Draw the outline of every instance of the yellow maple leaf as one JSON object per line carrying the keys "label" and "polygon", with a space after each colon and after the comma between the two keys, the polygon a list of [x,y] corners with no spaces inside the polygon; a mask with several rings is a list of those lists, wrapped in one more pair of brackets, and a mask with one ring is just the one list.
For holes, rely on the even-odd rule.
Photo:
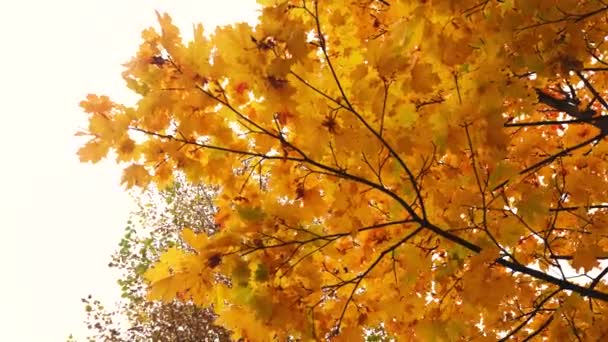
{"label": "yellow maple leaf", "polygon": [[208,243],[208,236],[203,233],[196,234],[193,230],[189,228],[185,228],[180,233],[183,240],[187,243],[193,248],[201,252]]}
{"label": "yellow maple leaf", "polygon": [[602,250],[596,245],[589,246],[585,245],[579,247],[573,255],[572,262],[572,266],[578,271],[581,267],[586,272],[588,272],[599,265],[599,262],[597,258],[598,255],[601,255]]}
{"label": "yellow maple leaf", "polygon": [[418,93],[425,94],[429,93],[440,83],[440,79],[437,73],[433,72],[433,66],[429,63],[418,63],[411,69],[411,79],[410,83],[411,89]]}
{"label": "yellow maple leaf", "polygon": [[136,186],[142,188],[146,187],[150,183],[151,179],[150,175],[144,166],[139,164],[133,164],[124,169],[122,179],[122,184],[125,184],[127,188],[132,188],[130,187]]}
{"label": "yellow maple leaf", "polygon": [[109,97],[104,95],[100,96],[93,94],[88,94],[85,101],[81,101],[80,105],[86,113],[91,113],[106,114],[110,112],[114,105],[112,101],[111,101]]}
{"label": "yellow maple leaf", "polygon": [[96,163],[106,156],[108,152],[110,147],[107,142],[97,139],[93,139],[88,141],[84,146],[79,149],[77,153],[81,162],[89,162]]}

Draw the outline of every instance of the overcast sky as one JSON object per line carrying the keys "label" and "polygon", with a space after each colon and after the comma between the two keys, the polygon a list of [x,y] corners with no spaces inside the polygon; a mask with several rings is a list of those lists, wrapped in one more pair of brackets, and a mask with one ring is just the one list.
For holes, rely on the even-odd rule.
{"label": "overcast sky", "polygon": [[120,168],[110,161],[94,165],[79,163],[75,153],[81,141],[72,135],[80,127],[84,127],[86,118],[77,105],[89,93],[107,94],[118,101],[133,101],[120,77],[122,65],[134,54],[139,43],[141,30],[156,23],[154,10],[169,12],[185,34],[190,34],[192,23],[201,22],[207,27],[238,21],[252,21],[255,16],[255,0],[147,0],[56,0],[50,1],[0,0],[0,293],[0,341],[64,341],[70,333],[82,334],[84,313],[80,298],[92,293],[103,299],[114,300],[118,292],[115,276],[105,267],[120,238],[133,203],[127,194],[120,186]]}

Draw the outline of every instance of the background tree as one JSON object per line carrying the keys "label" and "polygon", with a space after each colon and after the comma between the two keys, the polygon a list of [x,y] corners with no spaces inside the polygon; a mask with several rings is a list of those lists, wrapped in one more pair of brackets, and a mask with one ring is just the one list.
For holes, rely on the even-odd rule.
{"label": "background tree", "polygon": [[212,309],[199,307],[186,301],[172,300],[161,302],[146,299],[143,275],[150,265],[157,261],[164,250],[173,247],[187,248],[178,233],[186,227],[201,234],[214,234],[216,230],[212,219],[215,210],[210,200],[217,192],[209,187],[190,184],[184,181],[183,177],[178,177],[174,183],[162,190],[151,187],[136,198],[139,209],[133,214],[127,225],[124,236],[120,242],[118,251],[113,255],[109,267],[116,268],[121,274],[118,283],[121,287],[122,301],[116,306],[107,307],[91,296],[82,299],[86,313],[86,323],[91,332],[87,340],[97,341],[229,341],[230,331],[213,324],[216,316]]}
{"label": "background tree", "polygon": [[176,169],[193,181],[222,187],[214,202],[219,210],[214,218],[219,232],[211,236],[185,228],[180,234],[188,247],[171,246],[145,274],[149,299],[188,300],[200,306],[214,304],[221,323],[251,341],[288,338],[360,340],[364,327],[383,325],[389,335],[417,340],[464,340],[529,339],[542,336],[557,340],[603,340],[608,333],[608,290],[599,261],[608,257],[606,110],[606,5],[600,1],[491,1],[469,0],[417,1],[265,1],[257,28],[242,24],[220,28],[208,39],[196,25],[192,42],[184,43],[168,15],[159,13],[160,30],[146,29],[137,55],[126,65],[125,81],[142,98],[134,108],[117,104],[102,96],[90,95],[81,105],[90,114],[89,141],[79,152],[82,161],[98,161],[113,149],[127,166],[123,180],[127,186],[170,185]]}

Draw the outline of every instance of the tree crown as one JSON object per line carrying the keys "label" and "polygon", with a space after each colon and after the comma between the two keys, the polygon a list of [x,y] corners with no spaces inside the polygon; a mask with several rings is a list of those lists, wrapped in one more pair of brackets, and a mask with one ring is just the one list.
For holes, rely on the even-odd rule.
{"label": "tree crown", "polygon": [[90,95],[81,105],[90,116],[89,140],[79,152],[81,160],[96,162],[114,150],[119,161],[128,163],[122,178],[127,187],[171,184],[174,173],[183,171],[189,182],[219,185],[221,190],[215,200],[217,233],[209,236],[187,228],[180,232],[188,247],[170,247],[146,273],[149,299],[170,301],[176,298],[204,306],[214,305],[221,323],[250,340],[295,337],[306,339],[362,339],[364,328],[381,326],[389,335],[420,340],[501,339],[546,336],[558,340],[600,340],[608,334],[606,270],[596,271],[608,254],[606,109],[606,5],[599,1],[501,1],[459,0],[419,1],[294,1],[266,1],[255,29],[244,23],[220,28],[208,37],[197,24],[192,41],[184,42],[168,14],[158,14],[160,29],[145,29],[141,46],[123,74],[129,88],[141,96],[135,107],[120,105],[103,96]]}

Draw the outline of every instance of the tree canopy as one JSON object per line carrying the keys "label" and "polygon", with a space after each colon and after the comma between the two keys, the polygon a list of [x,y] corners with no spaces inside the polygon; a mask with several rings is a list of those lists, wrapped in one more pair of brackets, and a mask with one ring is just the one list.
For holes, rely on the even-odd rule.
{"label": "tree canopy", "polygon": [[176,299],[163,302],[146,299],[145,283],[143,276],[148,267],[159,259],[160,255],[168,248],[178,246],[187,247],[178,234],[186,227],[202,234],[212,234],[217,230],[213,221],[214,207],[210,201],[215,193],[214,189],[201,185],[192,185],[185,182],[183,178],[178,176],[172,184],[161,190],[151,186],[136,197],[138,210],[133,213],[126,226],[124,235],[108,266],[121,272],[118,281],[121,288],[121,300],[114,305],[105,304],[91,295],[82,299],[86,314],[85,322],[89,330],[88,341],[121,342],[175,341],[186,342],[219,341],[229,341],[230,332],[223,328],[213,324],[216,316],[210,307],[199,307],[190,302]]}
{"label": "tree canopy", "polygon": [[379,327],[397,339],[433,341],[549,338],[553,340],[603,340],[608,334],[608,269],[601,261],[608,258],[607,90],[607,4],[597,0],[430,0],[283,1],[265,0],[256,27],[243,23],[222,27],[207,35],[201,24],[194,26],[193,39],[185,42],[168,14],[158,14],[159,27],[143,30],[141,46],[122,74],[128,87],[140,96],[136,106],[126,106],[99,95],[90,95],[80,104],[89,115],[88,142],[78,151],[82,162],[97,162],[112,152],[126,165],[122,182],[128,187],[167,186],[182,172],[190,183],[218,186],[214,223],[218,232],[208,235],[187,227],[179,232],[186,245],[169,247],[145,273],[149,300],[190,302],[203,307],[212,305],[219,316],[218,322],[248,340],[322,339],[361,340],[368,328]]}

